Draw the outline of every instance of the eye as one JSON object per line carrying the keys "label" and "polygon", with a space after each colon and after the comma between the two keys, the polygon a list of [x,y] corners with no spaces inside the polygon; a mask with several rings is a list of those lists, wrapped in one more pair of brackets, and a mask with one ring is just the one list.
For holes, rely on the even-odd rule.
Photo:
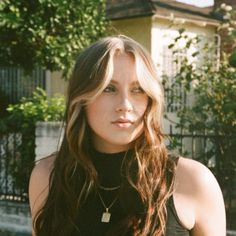
{"label": "eye", "polygon": [[115,92],[116,90],[115,86],[113,85],[108,85],[103,91],[103,92],[108,93]]}
{"label": "eye", "polygon": [[145,93],[143,89],[139,86],[138,87],[134,87],[132,90],[133,93]]}

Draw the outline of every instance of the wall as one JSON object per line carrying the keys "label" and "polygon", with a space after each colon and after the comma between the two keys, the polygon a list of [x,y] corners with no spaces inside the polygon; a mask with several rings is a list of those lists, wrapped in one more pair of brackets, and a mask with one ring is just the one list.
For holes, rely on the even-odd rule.
{"label": "wall", "polygon": [[126,19],[120,20],[116,20],[112,21],[113,33],[114,34],[123,34],[133,38],[135,40],[142,44],[150,53],[151,47],[151,17],[140,17],[138,18]]}
{"label": "wall", "polygon": [[153,21],[151,35],[151,51],[152,57],[156,63],[161,68],[163,68],[163,47],[167,45],[167,48],[170,43],[173,43],[173,39],[178,35],[178,30],[181,28],[185,28],[186,32],[189,36],[193,37],[197,35],[203,35],[210,40],[213,38],[216,31],[216,27],[214,26],[202,26],[194,24],[188,23],[172,25],[170,21],[162,19],[156,18],[154,18]]}
{"label": "wall", "polygon": [[61,141],[61,137],[63,137],[62,124],[59,122],[37,122],[36,129],[36,147],[35,151],[36,155],[36,160],[40,160],[40,159],[50,155],[51,154],[58,150],[59,145]]}
{"label": "wall", "polygon": [[[149,51],[151,50],[151,17],[140,17],[142,18],[137,18],[122,20],[117,20],[112,22],[112,29],[110,35],[115,34],[123,34],[131,37],[139,42]],[[57,93],[66,94],[68,82],[65,81],[62,77],[62,73],[60,72],[48,72],[47,77],[47,92],[48,96],[53,96],[53,94]]]}
{"label": "wall", "polygon": [[[202,24],[197,24],[190,23],[184,20],[178,24],[172,24],[172,22],[166,19],[157,18],[153,17],[153,21],[151,35],[151,51],[152,57],[154,61],[158,68],[158,72],[160,77],[166,73],[170,76],[174,76],[178,69],[179,65],[174,65],[172,57],[171,50],[167,48],[170,44],[174,42],[174,38],[178,36],[178,30],[181,28],[185,28],[185,34],[192,38],[198,35],[203,35],[205,40],[205,41],[214,42],[215,38],[215,33],[216,27]],[[193,64],[200,65],[200,63],[204,63],[201,58],[195,58],[191,56],[194,52],[199,50],[198,46],[193,46],[188,50],[186,52],[187,57],[188,55],[189,61]],[[175,122],[179,122],[178,121],[175,111],[167,113],[169,118]],[[170,125],[172,123],[165,119],[163,122],[164,124],[164,129],[166,133],[169,133]],[[194,97],[192,94],[188,94],[187,102],[190,104],[194,102]],[[178,47],[183,48],[185,47],[185,40],[179,41]],[[178,104],[174,104],[175,107],[178,107]],[[178,131],[173,129],[173,133]],[[169,55],[169,61],[167,60]]]}
{"label": "wall", "polygon": [[4,201],[0,201],[0,236],[12,236],[16,235],[23,236],[30,236],[31,234],[31,225],[32,225],[31,221],[29,205],[25,203],[17,202]]}
{"label": "wall", "polygon": [[68,83],[62,76],[62,72],[57,72],[59,71],[53,72],[51,72],[47,71],[46,78],[46,88],[47,94],[50,98],[51,97],[56,94],[61,94],[66,95]]}

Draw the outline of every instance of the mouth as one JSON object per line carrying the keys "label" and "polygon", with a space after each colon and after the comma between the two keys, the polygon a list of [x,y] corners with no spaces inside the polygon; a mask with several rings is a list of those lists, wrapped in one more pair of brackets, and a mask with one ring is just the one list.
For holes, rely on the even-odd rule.
{"label": "mouth", "polygon": [[112,124],[122,128],[126,128],[131,126],[131,124],[132,126],[134,122],[132,120],[126,119],[117,119],[119,120],[114,120],[116,121],[111,122]]}

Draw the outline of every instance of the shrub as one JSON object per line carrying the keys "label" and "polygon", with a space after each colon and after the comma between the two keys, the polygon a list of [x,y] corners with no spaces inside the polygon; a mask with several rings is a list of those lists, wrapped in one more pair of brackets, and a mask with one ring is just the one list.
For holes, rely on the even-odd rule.
{"label": "shrub", "polygon": [[8,155],[11,155],[7,159],[7,165],[10,171],[9,173],[16,188],[25,193],[27,193],[29,179],[30,173],[34,165],[35,155],[35,129],[37,121],[61,121],[63,117],[65,108],[65,100],[63,96],[56,96],[51,98],[47,98],[45,91],[39,88],[37,88],[32,97],[28,98],[22,98],[20,103],[8,106],[7,111],[9,112],[9,116],[1,120],[0,125],[3,134],[20,134],[20,140],[18,140],[18,145],[16,145],[16,150],[8,152]]}

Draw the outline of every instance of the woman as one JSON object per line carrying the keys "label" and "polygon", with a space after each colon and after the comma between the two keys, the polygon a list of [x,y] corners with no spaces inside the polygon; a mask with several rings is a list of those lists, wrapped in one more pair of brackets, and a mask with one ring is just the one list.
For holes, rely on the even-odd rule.
{"label": "woman", "polygon": [[68,236],[72,235],[93,236],[111,235],[170,236],[225,236],[225,215],[223,199],[220,189],[215,179],[208,169],[198,162],[180,157],[174,157],[168,154],[164,142],[164,138],[161,128],[161,121],[163,113],[163,93],[161,83],[157,76],[155,67],[148,53],[136,42],[126,36],[118,36],[101,39],[81,53],[77,61],[69,84],[65,126],[65,134],[59,152],[42,160],[37,164],[32,172],[29,189],[30,203],[33,221],[34,236]]}

